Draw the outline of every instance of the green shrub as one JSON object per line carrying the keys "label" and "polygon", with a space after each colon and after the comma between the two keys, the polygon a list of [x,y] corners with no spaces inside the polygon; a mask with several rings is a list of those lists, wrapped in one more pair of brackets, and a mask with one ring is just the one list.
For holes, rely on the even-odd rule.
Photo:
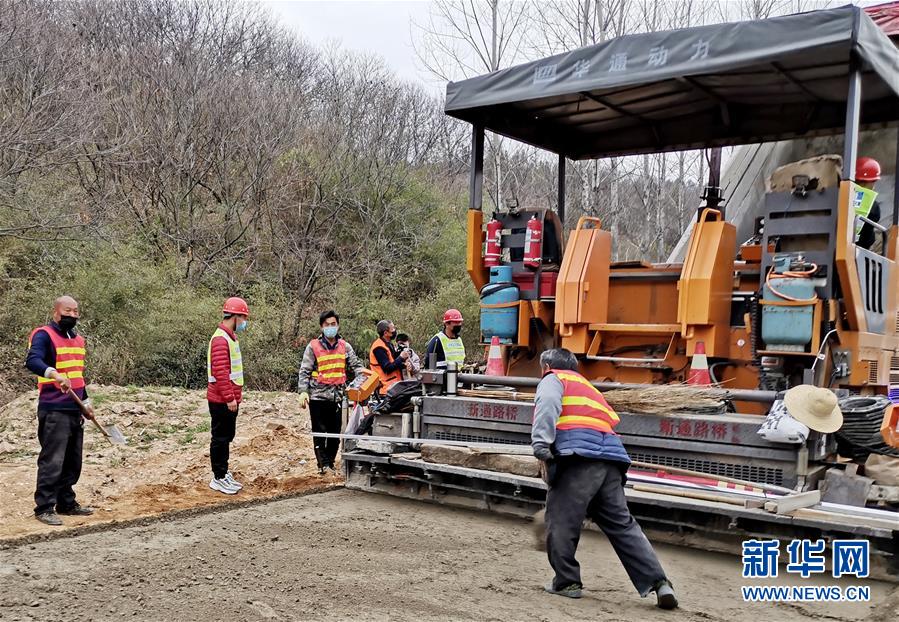
{"label": "green shrub", "polygon": [[[414,348],[423,355],[426,342],[441,328],[441,316],[447,308],[459,308],[467,320],[463,336],[471,360],[483,354],[478,346],[478,296],[464,271],[462,251],[453,246],[453,256],[439,271],[422,262],[417,268],[429,274],[428,282],[415,287],[398,287],[387,295],[373,291],[364,282],[343,278],[320,299],[300,309],[278,288],[262,279],[243,292],[213,291],[208,287],[188,284],[176,261],[153,261],[139,244],[42,244],[0,238],[0,301],[11,329],[0,334],[0,350],[7,378],[15,379],[22,390],[33,387],[33,378],[22,367],[30,330],[49,321],[53,299],[67,293],[79,300],[82,314],[79,329],[88,341],[88,379],[102,384],[179,386],[198,389],[206,386],[206,358],[208,342],[221,316],[221,305],[226,295],[239,294],[247,299],[251,309],[249,330],[240,337],[248,387],[257,390],[289,390],[295,386],[297,369],[307,341],[319,335],[318,316],[321,311],[333,307],[341,316],[341,332],[367,364],[369,344],[376,338],[375,324],[382,319],[392,319],[400,330],[411,335]],[[293,326],[299,316],[299,339],[294,339]],[[434,248],[420,251],[423,258],[434,252]],[[441,241],[433,247],[448,252]],[[427,294],[404,295],[409,290]],[[447,229],[447,237],[458,234]]]}

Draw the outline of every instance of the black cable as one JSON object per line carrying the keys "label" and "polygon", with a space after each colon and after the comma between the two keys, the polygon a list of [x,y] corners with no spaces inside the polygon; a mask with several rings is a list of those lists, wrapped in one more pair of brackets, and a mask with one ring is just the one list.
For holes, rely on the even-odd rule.
{"label": "black cable", "polygon": [[839,405],[843,415],[843,425],[835,435],[838,443],[838,451],[840,455],[861,462],[865,461],[872,452],[882,455],[899,457],[899,449],[890,447],[884,442],[880,432],[880,428],[886,407],[890,405],[890,400],[884,396],[851,396],[839,400]]}

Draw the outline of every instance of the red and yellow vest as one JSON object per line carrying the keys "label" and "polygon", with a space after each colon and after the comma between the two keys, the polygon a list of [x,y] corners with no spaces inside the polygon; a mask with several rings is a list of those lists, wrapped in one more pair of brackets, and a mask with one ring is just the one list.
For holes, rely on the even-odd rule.
{"label": "red and yellow vest", "polygon": [[[64,375],[69,379],[72,389],[79,397],[83,397],[83,391],[85,384],[83,374],[85,366],[85,340],[80,334],[72,338],[64,337],[56,330],[48,325],[34,329],[29,338],[29,349],[34,335],[39,331],[45,331],[50,338],[56,353],[56,359],[53,366],[60,374]],[[42,399],[50,393],[62,394],[58,383],[51,379],[38,376],[37,382],[40,395]]]}
{"label": "red and yellow vest", "polygon": [[402,380],[402,371],[399,369],[386,373],[378,363],[377,359],[374,353],[376,348],[382,348],[388,353],[389,362],[394,362],[394,357],[392,351],[386,342],[382,338],[378,338],[372,344],[369,351],[369,362],[371,367],[378,375],[381,381],[384,392],[394,384]]}
{"label": "red and yellow vest", "polygon": [[346,369],[346,343],[343,339],[339,339],[336,346],[333,350],[329,350],[322,344],[319,338],[310,343],[316,358],[316,370],[312,374],[319,385],[345,385],[347,380]]}
{"label": "red and yellow vest", "polygon": [[631,462],[627,453],[614,429],[620,420],[618,415],[605,399],[600,391],[579,373],[568,370],[550,370],[563,385],[563,392],[561,413],[556,423],[555,451],[560,455],[576,454],[588,458],[627,463]]}
{"label": "red and yellow vest", "polygon": [[562,412],[556,424],[556,430],[588,429],[614,434],[613,428],[619,423],[619,417],[606,401],[601,392],[579,373],[568,370],[550,370],[563,384]]}

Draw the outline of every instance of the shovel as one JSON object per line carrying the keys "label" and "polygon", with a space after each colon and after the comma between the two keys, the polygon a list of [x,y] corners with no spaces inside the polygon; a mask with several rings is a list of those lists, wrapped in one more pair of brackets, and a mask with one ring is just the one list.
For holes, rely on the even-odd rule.
{"label": "shovel", "polygon": [[114,424],[106,427],[102,425],[93,417],[89,417],[87,409],[79,397],[70,388],[68,394],[77,404],[86,418],[91,420],[93,423],[109,441],[110,443],[118,445],[123,445],[127,444],[127,440],[119,429]]}

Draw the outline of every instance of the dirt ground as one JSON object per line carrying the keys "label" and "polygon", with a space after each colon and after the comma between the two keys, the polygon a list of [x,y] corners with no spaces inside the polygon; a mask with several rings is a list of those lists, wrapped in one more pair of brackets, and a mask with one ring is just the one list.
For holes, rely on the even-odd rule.
{"label": "dirt ground", "polygon": [[834,620],[892,621],[899,617],[899,587],[872,582],[871,605],[804,604],[800,605],[744,604],[739,598],[740,563],[733,557],[667,546],[657,547],[661,559],[678,590],[683,609],[675,613],[656,610],[653,598],[639,599],[604,537],[586,533],[579,548],[587,591],[579,602],[544,594],[540,588],[549,575],[545,555],[532,549],[529,522],[348,490],[338,490],[200,516],[56,539],[0,550],[0,620],[313,620],[404,621],[443,620],[560,621],[567,620],[732,622]]}
{"label": "dirt ground", "polygon": [[75,489],[80,504],[95,507],[96,515],[86,518],[62,517],[67,526],[50,528],[33,519],[33,499],[38,451],[35,390],[0,407],[0,540],[93,524],[122,521],[171,511],[278,496],[340,483],[339,477],[323,478],[317,474],[309,428],[308,412],[300,412],[297,394],[246,392],[231,453],[231,469],[245,488],[234,497],[209,490],[209,416],[204,392],[162,387],[93,387],[88,387],[100,422],[117,424],[129,440],[128,446],[113,446],[88,422],[85,428],[83,473]]}

